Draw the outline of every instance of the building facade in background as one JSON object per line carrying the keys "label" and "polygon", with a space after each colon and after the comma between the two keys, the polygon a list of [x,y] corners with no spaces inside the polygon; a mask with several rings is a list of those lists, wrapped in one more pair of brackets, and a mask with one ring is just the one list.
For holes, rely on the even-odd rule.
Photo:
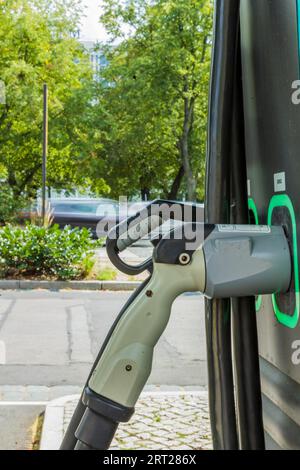
{"label": "building facade in background", "polygon": [[90,60],[93,71],[94,71],[95,75],[99,73],[107,64],[107,61],[104,55],[103,55],[99,49],[99,46],[97,42],[89,41],[87,41],[79,39],[80,42],[84,47],[89,54],[90,56]]}

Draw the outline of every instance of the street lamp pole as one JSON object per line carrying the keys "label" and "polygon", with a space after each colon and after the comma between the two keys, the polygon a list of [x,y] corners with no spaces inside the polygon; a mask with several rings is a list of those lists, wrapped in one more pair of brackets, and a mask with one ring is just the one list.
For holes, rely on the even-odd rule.
{"label": "street lamp pole", "polygon": [[43,91],[43,145],[42,168],[42,219],[43,225],[45,224],[46,208],[46,196],[47,174],[47,166],[48,144],[48,88],[47,84],[44,84]]}

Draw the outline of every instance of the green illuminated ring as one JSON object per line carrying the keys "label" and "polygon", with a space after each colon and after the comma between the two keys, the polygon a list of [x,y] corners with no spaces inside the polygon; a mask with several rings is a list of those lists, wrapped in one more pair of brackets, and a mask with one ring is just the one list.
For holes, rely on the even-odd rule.
{"label": "green illuminated ring", "polygon": [[293,316],[290,316],[280,311],[276,301],[276,297],[273,293],[272,298],[273,307],[277,318],[280,323],[285,326],[292,329],[296,328],[299,320],[299,309],[300,305],[299,286],[299,273],[298,256],[297,237],[297,233],[296,218],[294,208],[291,200],[288,195],[275,195],[271,200],[268,211],[268,224],[271,225],[272,221],[272,215],[275,208],[280,207],[285,207],[289,210],[292,222],[293,232],[294,258],[295,291],[296,303],[295,310]]}
{"label": "green illuminated ring", "polygon": [[[251,198],[248,199],[248,205],[250,211],[251,209],[254,215],[256,225],[259,225],[259,221],[257,208],[255,203],[253,199]],[[257,312],[261,309],[262,305],[263,298],[261,294],[260,296],[257,297],[256,304],[256,310]]]}

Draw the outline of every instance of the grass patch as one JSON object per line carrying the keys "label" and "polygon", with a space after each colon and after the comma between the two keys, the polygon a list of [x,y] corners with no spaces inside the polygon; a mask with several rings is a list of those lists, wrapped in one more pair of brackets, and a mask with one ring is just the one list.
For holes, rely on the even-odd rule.
{"label": "grass patch", "polygon": [[44,417],[45,413],[43,411],[37,418],[32,427],[32,445],[31,450],[39,450],[42,432]]}
{"label": "grass patch", "polygon": [[117,277],[118,274],[117,271],[109,267],[106,267],[98,271],[96,278],[99,281],[115,281]]}

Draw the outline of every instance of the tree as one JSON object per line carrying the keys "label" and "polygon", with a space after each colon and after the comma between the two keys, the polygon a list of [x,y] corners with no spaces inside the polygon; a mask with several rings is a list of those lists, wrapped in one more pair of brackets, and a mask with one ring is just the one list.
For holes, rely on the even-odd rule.
{"label": "tree", "polygon": [[104,13],[101,20],[110,34],[112,43],[105,51],[109,64],[101,73],[102,86],[99,101],[106,111],[102,129],[104,133],[103,146],[100,152],[100,160],[107,163],[107,180],[116,193],[127,191],[128,196],[139,191],[144,195],[156,195],[167,196],[173,199],[184,193],[189,200],[202,199],[204,192],[204,176],[207,116],[212,24],[212,4],[210,0],[132,0],[125,2],[121,0],[104,0]]}
{"label": "tree", "polygon": [[[92,71],[89,62],[89,58],[78,41],[74,38],[81,13],[80,0],[8,0],[0,3],[0,78],[6,85],[6,103],[0,106],[0,157],[1,177],[7,182],[15,197],[25,194],[35,196],[41,180],[42,128],[42,92],[43,82],[49,85],[49,113],[50,117],[49,142],[48,183],[53,186],[66,188],[76,185],[89,184],[88,162],[96,158],[95,152],[100,144],[98,140],[93,103],[94,95],[94,87]],[[110,190],[100,176],[95,184],[104,191]]]}

